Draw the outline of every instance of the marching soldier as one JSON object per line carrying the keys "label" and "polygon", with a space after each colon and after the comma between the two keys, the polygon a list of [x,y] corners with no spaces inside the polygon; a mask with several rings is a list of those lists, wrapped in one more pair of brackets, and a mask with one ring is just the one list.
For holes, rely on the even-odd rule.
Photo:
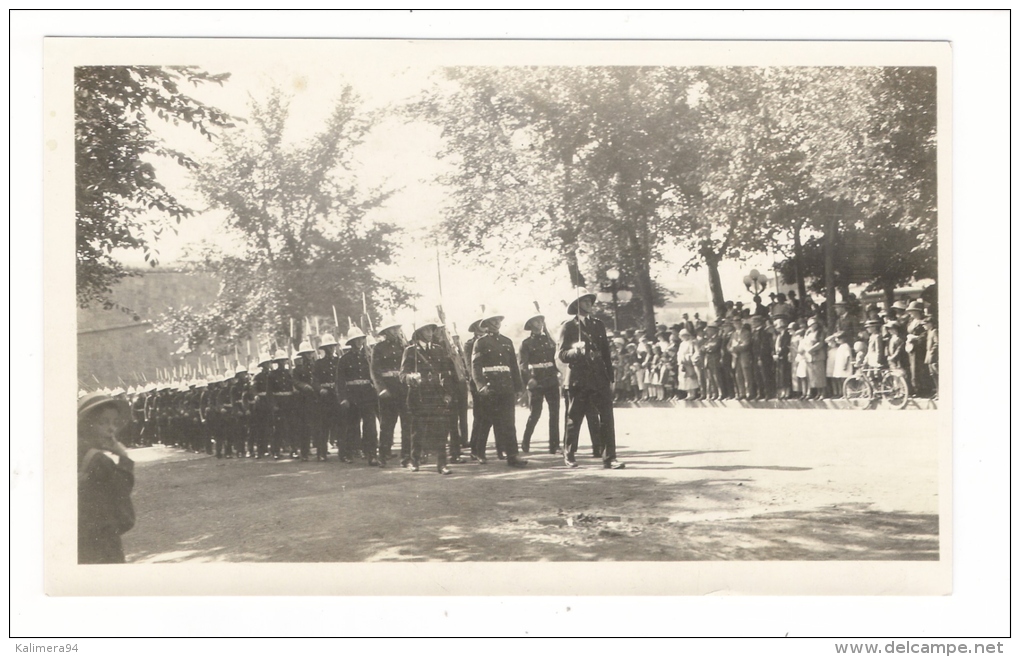
{"label": "marching soldier", "polygon": [[270,394],[271,388],[270,378],[272,361],[270,356],[267,354],[262,356],[258,364],[260,371],[256,373],[252,382],[252,386],[254,397],[254,407],[252,417],[252,434],[253,452],[252,456],[256,459],[260,459],[269,452],[269,442],[273,439],[275,414],[274,409],[274,401]]}
{"label": "marching soldier", "polygon": [[568,365],[566,385],[568,389],[566,438],[564,446],[564,461],[566,466],[572,468],[577,467],[575,456],[577,448],[581,421],[589,411],[595,410],[599,416],[603,465],[606,469],[619,469],[624,467],[623,463],[617,460],[612,392],[613,372],[609,344],[604,323],[590,315],[595,296],[583,291],[568,307],[567,313],[576,316],[563,326],[558,351],[559,358]]}
{"label": "marching soldier", "polygon": [[453,411],[453,400],[455,377],[453,363],[444,348],[434,342],[438,321],[428,321],[414,330],[411,343],[405,348],[400,369],[400,379],[408,388],[408,408],[411,420],[411,455],[409,463],[406,467],[415,472],[419,470],[423,450],[435,451],[437,458],[437,470],[442,476],[452,473],[447,466],[446,439],[450,430],[450,417]]}
{"label": "marching soldier", "polygon": [[[471,399],[473,411],[473,419],[469,439],[471,458],[481,463],[486,463],[484,445],[488,439],[488,435],[492,425],[492,420],[486,405],[479,400],[477,388],[470,365],[472,361],[474,347],[478,340],[486,335],[486,331],[482,326],[483,318],[479,318],[470,324],[468,329],[473,335],[464,343],[464,355],[469,366],[467,370],[468,388]],[[497,444],[497,452],[502,457],[501,447]]]}
{"label": "marching soldier", "polygon": [[336,353],[337,342],[332,334],[324,333],[318,348],[323,352],[323,356],[315,362],[314,370],[319,406],[317,430],[315,436],[316,459],[323,461],[327,460],[328,448],[331,438],[338,446],[343,442],[340,437],[345,430],[337,392],[337,382],[339,357]]}
{"label": "marching soldier", "polygon": [[297,352],[299,359],[295,365],[293,377],[295,390],[293,421],[294,425],[292,431],[296,436],[296,441],[300,454],[301,461],[309,461],[310,445],[312,433],[319,424],[317,416],[318,407],[317,398],[317,388],[315,376],[315,351],[309,341],[305,340],[300,344]]}
{"label": "marching soldier", "polygon": [[[477,340],[472,351],[472,377],[478,388],[479,406],[491,420],[497,448],[503,450],[506,455],[508,464],[513,467],[524,467],[528,461],[519,456],[515,424],[515,409],[516,399],[523,387],[514,347],[510,339],[498,333],[504,316],[491,314],[480,323],[487,334]],[[476,446],[476,457],[484,464],[487,435],[481,435]]]}
{"label": "marching soldier", "polygon": [[372,347],[371,378],[377,392],[379,401],[379,457],[383,463],[392,457],[392,448],[394,441],[394,430],[398,421],[400,422],[401,441],[400,452],[402,466],[406,467],[411,461],[411,431],[407,415],[407,388],[400,378],[400,370],[406,344],[403,337],[400,324],[392,322],[382,324],[379,332],[383,339]]}
{"label": "marching soldier", "polygon": [[523,327],[532,334],[522,342],[519,356],[521,373],[529,378],[526,385],[529,397],[530,412],[526,425],[521,446],[523,453],[529,453],[532,435],[541,416],[543,398],[548,406],[549,416],[549,453],[555,454],[559,448],[559,378],[555,360],[556,345],[545,330],[545,319],[543,315],[536,315],[528,320]]}
{"label": "marching soldier", "polygon": [[275,419],[270,448],[274,459],[279,459],[281,455],[281,450],[289,452],[292,458],[296,456],[296,451],[294,447],[294,403],[295,399],[293,374],[290,368],[290,359],[286,352],[281,351],[279,355],[273,358],[274,369],[269,372],[269,388],[273,403],[273,410]]}
{"label": "marching soldier", "polygon": [[357,326],[353,326],[350,331],[347,342],[352,349],[341,357],[338,368],[337,387],[342,409],[347,416],[347,444],[340,448],[342,454],[351,459],[359,446],[367,459],[370,466],[379,466],[380,462],[377,458],[377,432],[376,419],[378,404],[378,396],[372,383],[369,363],[365,352],[366,336]]}
{"label": "marching soldier", "polygon": [[229,388],[229,398],[231,411],[230,438],[238,458],[243,458],[247,454],[253,457],[255,450],[255,445],[250,442],[250,430],[251,408],[254,398],[249,379],[248,368],[239,362],[234,371],[234,376]]}

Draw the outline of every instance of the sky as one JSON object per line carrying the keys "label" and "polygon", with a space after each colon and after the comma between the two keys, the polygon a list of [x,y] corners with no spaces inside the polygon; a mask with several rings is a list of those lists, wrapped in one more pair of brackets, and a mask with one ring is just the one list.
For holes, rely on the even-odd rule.
{"label": "sky", "polygon": [[[424,319],[440,300],[438,269],[442,271],[442,301],[452,322],[464,328],[476,317],[481,303],[506,315],[509,333],[533,314],[535,301],[544,313],[556,318],[563,314],[563,302],[573,296],[565,264],[555,262],[548,254],[536,253],[533,271],[520,272],[516,284],[499,271],[457,258],[442,244],[433,247],[433,230],[441,218],[447,192],[436,180],[447,165],[436,158],[443,141],[436,126],[387,116],[372,131],[356,153],[358,177],[367,187],[382,185],[399,190],[371,217],[401,227],[393,265],[378,267],[380,276],[409,278],[409,289],[418,295],[419,312],[407,309],[396,312],[397,319],[407,322]],[[296,61],[254,62],[234,60],[223,66],[213,62],[197,64],[213,73],[229,72],[232,76],[222,87],[208,84],[187,91],[197,99],[242,118],[248,116],[250,99],[264,99],[274,87],[290,96],[290,114],[285,139],[296,142],[307,139],[318,131],[345,84],[350,84],[358,94],[366,111],[385,110],[417,96],[442,76],[440,69],[427,64],[362,59],[344,62],[307,58]],[[157,245],[162,265],[171,266],[180,261],[188,245],[207,240],[228,251],[236,248],[228,232],[223,230],[223,211],[207,209],[205,201],[193,191],[187,172],[172,162],[157,163],[158,177],[183,202],[197,211],[194,217],[182,221],[177,234],[161,237]],[[654,267],[653,274],[667,289],[685,290],[684,297],[710,298],[704,269],[682,277],[678,267],[690,257],[683,251]],[[154,119],[150,123],[158,136],[201,162],[216,147],[188,127],[168,125]],[[765,272],[771,268],[771,258],[762,257],[744,263],[724,262],[720,268],[726,298],[750,300],[740,280],[753,267]],[[118,256],[129,265],[144,266],[141,252],[122,252]]]}

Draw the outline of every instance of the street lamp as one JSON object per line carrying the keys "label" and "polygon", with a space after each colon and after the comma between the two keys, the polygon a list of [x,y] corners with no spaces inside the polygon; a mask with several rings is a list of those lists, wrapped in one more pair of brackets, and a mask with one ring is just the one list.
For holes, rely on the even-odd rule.
{"label": "street lamp", "polygon": [[614,331],[618,331],[618,303],[627,304],[632,298],[633,294],[629,289],[621,288],[619,283],[620,273],[619,269],[611,268],[606,271],[608,282],[602,284],[602,290],[595,296],[600,303],[612,303],[613,313]]}
{"label": "street lamp", "polygon": [[748,275],[744,276],[743,281],[746,288],[755,296],[760,296],[762,292],[766,289],[769,278],[763,274],[759,273],[757,269],[752,269]]}

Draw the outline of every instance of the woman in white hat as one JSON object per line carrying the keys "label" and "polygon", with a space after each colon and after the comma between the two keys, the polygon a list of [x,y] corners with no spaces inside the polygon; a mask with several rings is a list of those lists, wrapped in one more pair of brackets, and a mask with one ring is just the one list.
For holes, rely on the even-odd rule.
{"label": "woman in white hat", "polygon": [[[133,527],[135,518],[131,498],[134,481],[133,469],[134,465],[125,448],[116,438],[117,432],[127,420],[129,410],[124,402],[98,392],[89,394],[78,400],[78,561],[83,564],[120,563],[126,561],[120,537]],[[108,454],[117,456],[116,463]]]}

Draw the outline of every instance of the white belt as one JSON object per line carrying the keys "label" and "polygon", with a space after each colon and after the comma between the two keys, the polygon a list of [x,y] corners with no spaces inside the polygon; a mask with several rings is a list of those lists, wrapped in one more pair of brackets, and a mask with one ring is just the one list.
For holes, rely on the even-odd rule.
{"label": "white belt", "polygon": [[359,379],[355,380],[346,381],[347,385],[370,385],[372,381],[365,379]]}
{"label": "white belt", "polygon": [[510,373],[511,370],[509,366],[501,365],[497,366],[482,367],[482,373],[497,372],[503,372]]}
{"label": "white belt", "polygon": [[382,372],[381,376],[386,377],[399,377],[400,373],[399,371],[395,370],[389,370],[391,371],[386,371]]}
{"label": "white belt", "polygon": [[530,367],[533,369],[550,368],[555,367],[555,364],[551,362],[545,362],[543,363],[538,363],[530,364]]}

